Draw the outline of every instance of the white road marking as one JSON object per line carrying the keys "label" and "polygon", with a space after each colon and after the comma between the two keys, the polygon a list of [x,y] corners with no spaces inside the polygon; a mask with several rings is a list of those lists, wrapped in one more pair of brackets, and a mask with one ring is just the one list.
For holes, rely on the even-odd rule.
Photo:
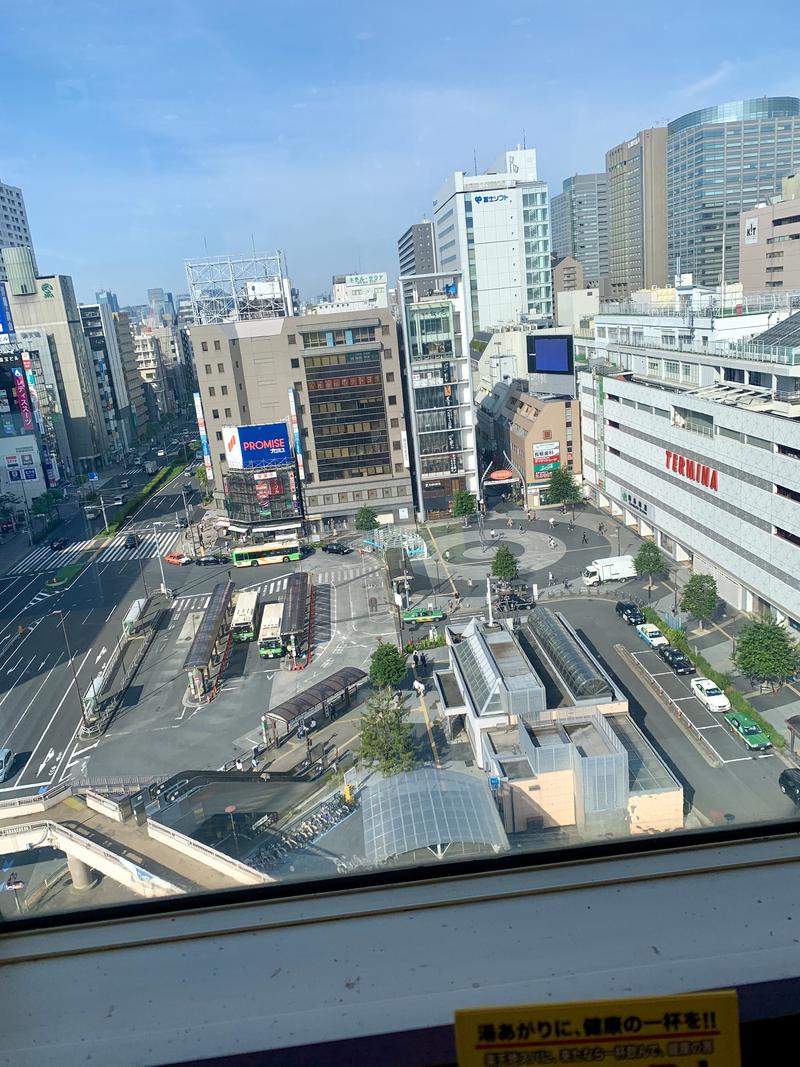
{"label": "white road marking", "polygon": [[50,657],[52,653],[48,653],[46,657],[40,662],[38,669],[40,671],[43,669]]}
{"label": "white road marking", "polygon": [[43,760],[40,764],[38,769],[37,774],[40,775],[47,764],[55,755],[55,750],[51,747]]}
{"label": "white road marking", "polygon": [[21,784],[10,786],[0,788],[0,793],[16,791],[16,790],[25,789],[27,790],[51,785],[50,781],[40,781],[40,782]]}
{"label": "white road marking", "polygon": [[41,690],[49,679],[57,664],[54,665],[42,681],[39,687],[29,703],[26,707],[13,727],[6,740],[3,747],[11,747],[9,744],[14,732],[21,723],[29,710],[37,698]]}
{"label": "white road marking", "polygon": [[100,741],[97,741],[83,749],[73,748],[71,755],[75,757],[79,756],[96,748]]}
{"label": "white road marking", "polygon": [[14,672],[22,661],[21,657],[16,663],[11,666],[6,670],[6,674],[9,675]]}
{"label": "white road marking", "polygon": [[107,653],[107,649],[104,645],[100,652],[97,656],[95,660],[96,665]]}
{"label": "white road marking", "polygon": [[[74,681],[71,679],[59,703],[41,735],[39,740],[30,755],[29,762],[32,760],[36,752],[41,745],[49,729],[60,711],[70,692],[74,687]],[[90,648],[81,661],[76,670],[76,676],[79,674],[86,662],[91,652]],[[80,725],[80,722],[76,725],[72,740],[77,733]]]}
{"label": "white road marking", "polygon": [[117,605],[115,604],[113,608],[112,608],[105,621],[108,622],[116,609]]}

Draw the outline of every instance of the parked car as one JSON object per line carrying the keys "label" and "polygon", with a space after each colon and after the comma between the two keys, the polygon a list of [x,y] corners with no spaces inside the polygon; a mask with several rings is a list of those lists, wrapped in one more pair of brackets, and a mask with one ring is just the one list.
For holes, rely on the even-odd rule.
{"label": "parked car", "polygon": [[139,544],[139,540],[138,535],[134,533],[131,533],[126,535],[124,542],[124,548],[136,548]]}
{"label": "parked car", "polygon": [[640,607],[632,601],[619,601],[616,605],[616,612],[618,616],[629,625],[639,625],[645,622],[646,618]]}
{"label": "parked car", "polygon": [[665,646],[669,644],[667,639],[655,625],[645,623],[636,626],[636,631],[640,638],[649,646],[654,649],[660,646]]}
{"label": "parked car", "polygon": [[9,748],[5,747],[0,749],[0,782],[4,781],[9,777],[14,761],[14,752]]}
{"label": "parked car", "polygon": [[189,526],[187,519],[184,517],[176,517],[175,522],[175,527],[181,529],[185,529]]}
{"label": "parked car", "polygon": [[204,566],[219,565],[229,563],[231,559],[221,554],[214,553],[196,557],[194,561],[195,565]]}
{"label": "parked car", "polygon": [[165,562],[178,566],[182,566],[192,562],[191,558],[180,552],[168,552],[164,557]]}
{"label": "parked car", "polygon": [[496,609],[501,612],[510,612],[528,610],[530,606],[529,602],[515,594],[502,594],[497,599],[495,603]]}
{"label": "parked car", "polygon": [[696,668],[692,662],[681,650],[670,645],[657,647],[658,653],[668,666],[670,666],[677,675],[686,675],[695,674]]}
{"label": "parked car", "polygon": [[444,612],[437,608],[432,606],[422,606],[412,609],[408,609],[403,612],[403,622],[412,623],[420,623],[440,621],[444,618]]}
{"label": "parked car", "polygon": [[63,549],[68,546],[69,542],[68,538],[58,538],[51,541],[49,546],[52,551],[59,551]]}
{"label": "parked car", "polygon": [[778,783],[781,791],[793,801],[795,805],[800,806],[800,770],[793,768],[785,768],[779,776]]}
{"label": "parked car", "polygon": [[720,688],[712,680],[702,677],[691,680],[690,687],[693,694],[710,712],[726,712],[730,710],[731,706],[730,702]]}
{"label": "parked car", "polygon": [[322,550],[327,553],[343,555],[351,553],[352,549],[348,546],[339,542],[331,542],[322,546]]}
{"label": "parked car", "polygon": [[127,479],[123,479],[120,483],[120,487],[123,489],[129,489],[130,487],[130,481]]}
{"label": "parked car", "polygon": [[754,720],[747,715],[737,712],[729,712],[724,715],[725,721],[732,733],[742,741],[746,748],[752,751],[768,751],[772,746],[768,736]]}

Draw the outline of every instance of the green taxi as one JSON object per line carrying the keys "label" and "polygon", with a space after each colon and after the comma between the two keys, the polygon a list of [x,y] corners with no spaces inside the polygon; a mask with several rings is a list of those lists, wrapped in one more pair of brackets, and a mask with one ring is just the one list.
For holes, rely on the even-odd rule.
{"label": "green taxi", "polygon": [[404,623],[418,624],[423,623],[428,623],[440,621],[445,617],[443,612],[434,606],[429,605],[405,610],[402,616]]}
{"label": "green taxi", "polygon": [[754,751],[768,751],[772,746],[770,739],[753,719],[747,715],[736,711],[732,711],[724,714],[724,719],[732,733],[741,740],[747,749]]}

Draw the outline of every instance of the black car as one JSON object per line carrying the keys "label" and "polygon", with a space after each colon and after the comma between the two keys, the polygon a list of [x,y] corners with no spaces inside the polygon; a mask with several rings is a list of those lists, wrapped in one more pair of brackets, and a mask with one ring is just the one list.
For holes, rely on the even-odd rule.
{"label": "black car", "polygon": [[175,527],[177,528],[184,529],[188,527],[188,520],[184,517],[178,517],[175,521]]}
{"label": "black car", "polygon": [[495,605],[496,609],[501,612],[509,612],[520,611],[529,609],[530,605],[528,601],[515,594],[503,594],[497,598]]}
{"label": "black car", "polygon": [[139,542],[139,539],[136,533],[132,533],[125,536],[124,547],[127,548],[134,548],[138,546]]}
{"label": "black car", "polygon": [[638,605],[630,601],[619,601],[616,605],[616,612],[618,616],[631,626],[639,625],[646,622],[646,617]]}
{"label": "black car", "polygon": [[663,660],[679,675],[685,675],[694,674],[696,670],[694,665],[682,651],[670,645],[663,645],[656,648],[656,650]]}
{"label": "black car", "polygon": [[203,566],[219,565],[229,563],[230,559],[223,555],[214,553],[196,557],[194,561],[196,565]]}
{"label": "black car", "polygon": [[323,551],[327,553],[343,555],[351,553],[352,549],[348,546],[338,542],[331,542],[322,546]]}
{"label": "black car", "polygon": [[779,776],[778,783],[782,792],[793,801],[795,805],[800,806],[800,770],[793,768],[788,768],[783,770]]}
{"label": "black car", "polygon": [[69,540],[66,538],[59,538],[51,541],[49,546],[52,551],[59,551],[65,548],[69,544]]}

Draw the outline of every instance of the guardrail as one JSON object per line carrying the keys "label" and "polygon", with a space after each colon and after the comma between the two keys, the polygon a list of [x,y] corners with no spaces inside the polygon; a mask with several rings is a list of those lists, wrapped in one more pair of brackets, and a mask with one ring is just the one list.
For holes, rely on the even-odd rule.
{"label": "guardrail", "polygon": [[721,766],[720,761],[711,754],[712,750],[699,730],[682,711],[678,705],[651,675],[642,666],[633,654],[621,644],[616,644],[615,649],[621,657],[628,665],[652,690],[656,692],[667,711],[687,730],[687,734],[694,743],[699,752],[710,766],[717,767]]}
{"label": "guardrail", "polygon": [[175,830],[147,818],[147,830],[150,837],[167,845],[202,864],[232,878],[239,883],[247,885],[258,885],[275,881],[271,877],[240,861],[234,859]]}

